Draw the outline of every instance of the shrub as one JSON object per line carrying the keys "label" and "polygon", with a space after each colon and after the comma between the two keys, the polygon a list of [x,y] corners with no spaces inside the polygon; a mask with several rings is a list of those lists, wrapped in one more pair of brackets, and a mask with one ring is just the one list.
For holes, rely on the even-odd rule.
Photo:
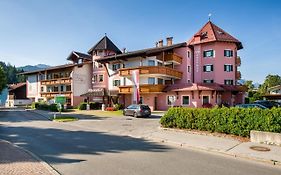
{"label": "shrub", "polygon": [[41,103],[37,102],[32,102],[32,106],[31,104],[32,109],[37,109],[39,104]]}
{"label": "shrub", "polygon": [[175,108],[170,108],[165,115],[161,117],[160,124],[164,127],[201,130],[213,132],[217,132],[236,135],[240,136],[249,137],[250,131],[253,130],[274,132],[281,133],[281,108],[264,109],[252,108],[226,108],[227,107],[209,109],[205,108],[187,108],[177,107]]}
{"label": "shrub", "polygon": [[80,110],[86,110],[87,108],[87,103],[83,102],[82,104],[81,102],[78,108]]}
{"label": "shrub", "polygon": [[95,110],[101,109],[102,104],[97,102],[90,102],[89,105],[90,105],[90,109]]}
{"label": "shrub", "polygon": [[124,109],[124,105],[122,104],[114,104],[114,108],[117,110],[119,110]]}

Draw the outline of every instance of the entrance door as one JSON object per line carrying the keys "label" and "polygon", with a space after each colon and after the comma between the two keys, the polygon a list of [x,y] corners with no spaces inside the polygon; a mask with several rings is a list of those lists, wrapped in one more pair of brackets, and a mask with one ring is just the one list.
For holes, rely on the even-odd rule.
{"label": "entrance door", "polygon": [[157,110],[157,97],[154,97],[154,110]]}
{"label": "entrance door", "polygon": [[209,96],[203,96],[203,105],[211,103],[209,101]]}

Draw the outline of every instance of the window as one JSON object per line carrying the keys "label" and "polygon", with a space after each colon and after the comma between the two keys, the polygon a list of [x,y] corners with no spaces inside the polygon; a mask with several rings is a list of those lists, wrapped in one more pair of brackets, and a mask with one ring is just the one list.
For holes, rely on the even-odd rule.
{"label": "window", "polygon": [[159,62],[157,62],[157,66],[163,66],[163,63]]}
{"label": "window", "polygon": [[176,99],[177,98],[173,95],[169,95],[168,97],[167,95],[167,105],[171,106],[172,105],[173,105]]}
{"label": "window", "polygon": [[71,91],[71,85],[66,85],[66,91]]}
{"label": "window", "polygon": [[53,92],[53,88],[49,86],[47,88],[47,92]]}
{"label": "window", "polygon": [[202,81],[204,82],[202,83],[213,83],[215,81],[210,79],[206,79]]}
{"label": "window", "polygon": [[44,87],[41,87],[41,92],[44,92]]}
{"label": "window", "polygon": [[158,78],[158,84],[163,84],[164,81],[162,80],[164,79]]}
{"label": "window", "polygon": [[190,51],[187,52],[187,57],[190,58]]}
{"label": "window", "polygon": [[233,57],[233,51],[231,50],[224,50],[224,56],[227,57]]}
{"label": "window", "polygon": [[191,69],[190,65],[189,67],[188,65],[188,71],[190,74]]}
{"label": "window", "polygon": [[203,52],[203,57],[214,57],[215,56],[214,51],[215,50],[208,50]]}
{"label": "window", "polygon": [[79,58],[81,59],[78,59],[78,64],[82,64],[83,63],[83,59]]}
{"label": "window", "polygon": [[153,60],[148,60],[148,66],[155,66],[155,61]]}
{"label": "window", "polygon": [[209,96],[203,96],[203,105],[211,103],[209,101]]}
{"label": "window", "polygon": [[58,92],[58,86],[54,86],[54,92]]}
{"label": "window", "polygon": [[120,80],[113,80],[113,86],[120,86]]}
{"label": "window", "polygon": [[99,75],[99,82],[103,82],[103,75]]}
{"label": "window", "polygon": [[96,74],[94,74],[93,77],[93,79],[92,79],[94,83],[97,82],[97,78],[98,78]]}
{"label": "window", "polygon": [[224,84],[227,85],[233,85],[233,80],[224,80]]}
{"label": "window", "polygon": [[121,67],[119,63],[117,64],[113,64],[112,66],[112,70],[115,71],[119,69],[121,68],[119,67]]}
{"label": "window", "polygon": [[63,92],[64,90],[64,86],[62,84],[60,87],[60,91]]}
{"label": "window", "polygon": [[189,101],[190,97],[189,99],[189,96],[182,96],[182,105],[189,105],[190,102]]}
{"label": "window", "polygon": [[98,68],[102,68],[104,66],[100,63],[98,63]]}
{"label": "window", "polygon": [[232,72],[233,70],[233,65],[224,65],[224,71],[228,72]]}
{"label": "window", "polygon": [[149,77],[148,80],[148,84],[155,84],[155,78]]}
{"label": "window", "polygon": [[203,70],[205,72],[212,72],[213,70],[213,65],[204,65]]}
{"label": "window", "polygon": [[192,81],[189,79],[186,81],[189,83]]}

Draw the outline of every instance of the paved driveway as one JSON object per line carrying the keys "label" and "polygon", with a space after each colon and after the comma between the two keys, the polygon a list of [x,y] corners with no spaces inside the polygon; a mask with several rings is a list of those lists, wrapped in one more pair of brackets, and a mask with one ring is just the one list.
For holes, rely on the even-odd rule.
{"label": "paved driveway", "polygon": [[[272,166],[259,164],[237,159],[185,149],[177,148],[154,142],[141,138],[134,138],[121,134],[126,130],[132,130],[132,132],[145,132],[149,129],[155,128],[158,124],[157,119],[132,119],[128,117],[114,118],[86,118],[77,122],[67,123],[50,122],[41,116],[33,113],[22,111],[2,111],[0,114],[0,138],[8,140],[31,151],[50,164],[62,174],[77,175],[86,175],[90,174],[101,175],[114,174],[119,175],[160,174],[164,175],[177,174],[188,174],[193,175],[204,174],[214,174],[218,175],[227,174],[248,174],[262,175],[265,174],[280,175],[280,169]],[[114,130],[115,134],[107,131]]]}

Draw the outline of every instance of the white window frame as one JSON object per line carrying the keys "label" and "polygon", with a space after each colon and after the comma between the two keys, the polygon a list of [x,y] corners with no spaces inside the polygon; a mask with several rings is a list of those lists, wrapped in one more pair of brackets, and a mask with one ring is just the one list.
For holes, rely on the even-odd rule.
{"label": "white window frame", "polygon": [[226,70],[223,72],[233,72],[233,65],[231,64],[224,64],[224,66],[230,66],[231,67],[232,65],[232,71],[228,71]]}
{"label": "white window frame", "polygon": [[[215,50],[213,49],[207,49],[209,50],[204,50],[203,53],[203,58],[215,58]],[[213,51],[213,56],[208,56],[204,57],[204,52],[208,52],[209,51]]]}
{"label": "white window frame", "polygon": [[[166,102],[167,106],[172,106],[174,104],[168,104],[168,97],[170,96],[174,96],[175,99],[176,99],[176,96],[174,95],[167,95],[166,98]],[[176,101],[176,100],[175,100],[175,101]]]}
{"label": "white window frame", "polygon": [[[156,78],[154,77],[148,77],[147,79],[147,83],[151,85],[154,85],[156,84]],[[154,83],[152,84],[149,82],[149,79],[154,79]]]}
{"label": "white window frame", "polygon": [[[214,83],[214,79],[205,79],[204,78],[203,83]],[[205,82],[207,81],[213,81],[211,82]]]}
{"label": "white window frame", "polygon": [[[224,83],[226,85],[234,85],[234,80],[232,79],[226,79],[225,78]],[[232,81],[232,84],[226,84],[225,82],[228,81]]]}
{"label": "white window frame", "polygon": [[230,57],[224,55],[224,57],[229,58],[233,58],[234,56],[234,50],[230,49],[224,49],[224,53],[226,51],[232,51],[232,56],[228,56]]}
{"label": "white window frame", "polygon": [[[112,83],[113,87],[117,87],[121,85],[121,80],[119,79],[114,79],[113,81],[113,85]],[[119,85],[117,85],[116,86],[115,81],[119,81]]]}
{"label": "white window frame", "polygon": [[211,101],[210,96],[211,95],[202,95],[202,104],[203,106],[203,101],[204,97],[203,99],[204,96],[208,96],[208,104],[210,104],[210,99]]}
{"label": "white window frame", "polygon": [[[114,63],[116,64],[112,64],[112,70],[115,71],[119,71],[117,70],[121,68],[121,64],[119,63]],[[117,65],[120,65],[116,67],[119,67],[115,69],[114,67]]]}
{"label": "white window frame", "polygon": [[[204,65],[203,66],[203,72],[213,72],[214,71],[214,67],[213,64],[206,64]],[[208,68],[206,67],[208,66],[213,66],[213,70],[207,71],[207,68],[206,71],[204,71],[204,67]],[[210,67],[210,68],[211,68],[212,67]]]}
{"label": "white window frame", "polygon": [[[154,60],[149,59],[147,62],[147,65],[150,66],[155,66],[156,65],[156,61]],[[149,65],[149,62],[152,61],[155,63],[153,65]]]}
{"label": "white window frame", "polygon": [[[184,106],[190,106],[191,102],[190,101],[191,97],[190,99],[190,95],[181,95],[181,105]],[[187,96],[189,97],[188,104],[183,104],[183,97],[184,97]]]}

